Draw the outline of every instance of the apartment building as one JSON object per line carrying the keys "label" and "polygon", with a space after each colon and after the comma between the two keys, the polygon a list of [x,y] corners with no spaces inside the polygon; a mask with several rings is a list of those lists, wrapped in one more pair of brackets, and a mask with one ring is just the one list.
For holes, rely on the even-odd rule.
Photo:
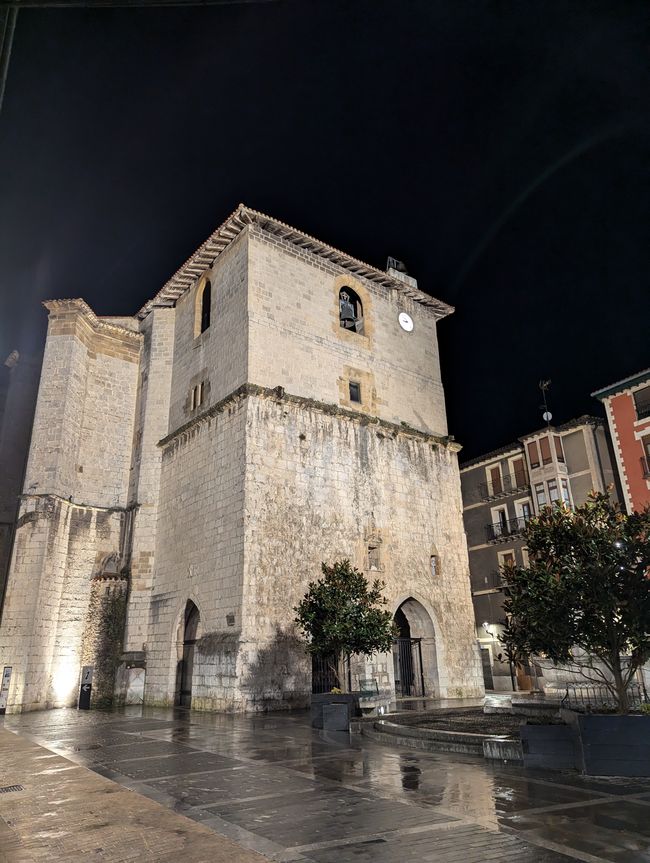
{"label": "apartment building", "polygon": [[527,521],[545,506],[561,500],[571,507],[582,504],[592,489],[603,492],[609,489],[614,498],[618,498],[605,423],[596,417],[583,416],[558,426],[547,426],[523,436],[513,443],[461,464],[461,480],[465,529],[468,543],[472,597],[486,689],[493,690],[527,689],[542,685],[540,668],[514,669],[504,658],[502,645],[498,640],[504,616],[501,569],[505,564],[527,565],[527,552],[522,534]]}

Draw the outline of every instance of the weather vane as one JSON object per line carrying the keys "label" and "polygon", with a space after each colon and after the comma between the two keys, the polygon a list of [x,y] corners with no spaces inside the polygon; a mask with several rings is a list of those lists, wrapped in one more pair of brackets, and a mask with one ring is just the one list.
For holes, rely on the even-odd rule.
{"label": "weather vane", "polygon": [[546,394],[551,384],[551,380],[539,380],[539,389],[541,390],[543,398],[543,405],[539,405],[543,412],[543,419],[549,426],[552,419],[552,415],[548,408]]}

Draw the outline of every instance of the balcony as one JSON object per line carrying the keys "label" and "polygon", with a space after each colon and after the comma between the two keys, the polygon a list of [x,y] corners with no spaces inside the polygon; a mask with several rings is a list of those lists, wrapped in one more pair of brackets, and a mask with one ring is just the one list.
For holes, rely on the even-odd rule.
{"label": "balcony", "polygon": [[501,589],[503,585],[503,577],[500,570],[494,570],[483,576],[483,583],[480,583],[477,578],[473,591],[474,594],[480,594]]}
{"label": "balcony", "polygon": [[512,518],[492,524],[486,525],[487,542],[492,543],[505,542],[513,538],[520,536],[530,517],[522,516],[516,518]]}
{"label": "balcony", "polygon": [[487,501],[495,500],[522,491],[527,490],[529,486],[528,477],[524,472],[517,474],[510,474],[479,484],[479,493],[482,501]]}
{"label": "balcony", "polygon": [[643,477],[647,479],[650,478],[650,460],[645,456],[640,457],[641,467]]}

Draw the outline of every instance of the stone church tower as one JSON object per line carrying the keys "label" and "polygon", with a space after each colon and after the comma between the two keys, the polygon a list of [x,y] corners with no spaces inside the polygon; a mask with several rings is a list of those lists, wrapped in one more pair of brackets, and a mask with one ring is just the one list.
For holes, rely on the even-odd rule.
{"label": "stone church tower", "polygon": [[[306,705],[311,689],[311,665],[293,630],[293,610],[323,562],[346,558],[370,577],[380,576],[403,639],[395,653],[353,667],[353,686],[360,677],[375,679],[380,688],[444,697],[481,695],[482,677],[474,631],[456,446],[448,436],[435,325],[453,309],[417,289],[416,281],[394,269],[380,271],[242,204],[133,318],[97,317],[82,299],[48,301],[49,327],[31,446],[0,631],[0,666],[10,666],[9,712],[76,703],[81,665],[95,666],[96,698],[163,705],[186,704],[198,709],[247,710]],[[407,638],[418,645],[422,669],[408,671]]]}

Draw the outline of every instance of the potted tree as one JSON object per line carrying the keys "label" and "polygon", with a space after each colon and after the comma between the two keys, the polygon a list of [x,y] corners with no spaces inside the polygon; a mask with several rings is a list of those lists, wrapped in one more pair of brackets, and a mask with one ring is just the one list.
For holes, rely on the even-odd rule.
{"label": "potted tree", "polygon": [[322,579],[309,584],[308,590],[301,602],[294,609],[296,615],[295,622],[306,638],[306,651],[329,665],[333,684],[331,692],[312,694],[312,723],[317,727],[323,727],[324,710],[331,704],[347,704],[347,728],[353,711],[358,708],[358,694],[348,692],[344,664],[346,657],[356,654],[370,655],[391,650],[394,635],[392,616],[384,607],[388,601],[381,595],[385,584],[378,579],[369,584],[364,575],[352,566],[349,560],[341,560],[330,565],[322,563]]}
{"label": "potted tree", "polygon": [[[636,673],[650,657],[650,508],[627,516],[603,494],[592,492],[586,502],[573,510],[562,504],[546,508],[527,524],[524,534],[529,553],[529,567],[504,567],[506,621],[501,639],[510,655],[538,655],[571,670],[591,685],[596,685],[609,695],[612,711],[598,715],[592,713],[572,716],[577,766],[586,772],[604,775],[650,775],[650,716],[632,712],[634,705],[629,695]],[[531,743],[531,728],[523,732]]]}

